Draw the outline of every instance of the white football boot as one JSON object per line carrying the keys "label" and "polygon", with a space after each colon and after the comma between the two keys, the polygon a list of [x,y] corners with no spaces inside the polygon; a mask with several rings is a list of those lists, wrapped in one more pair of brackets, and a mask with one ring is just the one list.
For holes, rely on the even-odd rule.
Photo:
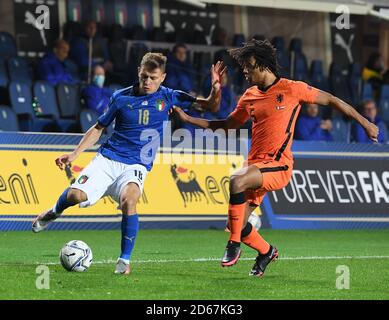
{"label": "white football boot", "polygon": [[60,216],[60,214],[54,213],[52,208],[44,212],[36,217],[32,224],[32,231],[35,233],[41,232],[47,228],[49,224]]}
{"label": "white football boot", "polygon": [[130,274],[130,267],[129,263],[127,263],[122,259],[119,258],[117,262],[115,271],[113,272],[116,274],[122,274],[126,275]]}

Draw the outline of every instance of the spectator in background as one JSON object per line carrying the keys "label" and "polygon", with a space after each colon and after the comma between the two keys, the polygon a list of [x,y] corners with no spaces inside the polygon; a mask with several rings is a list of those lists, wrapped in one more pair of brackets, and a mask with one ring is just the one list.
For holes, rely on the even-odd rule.
{"label": "spectator in background", "polygon": [[93,73],[92,84],[88,85],[82,92],[82,97],[84,98],[87,108],[91,109],[95,111],[100,115],[104,113],[108,106],[110,98],[113,92],[110,88],[104,88],[105,76],[105,69],[101,66],[98,65],[93,68]]}
{"label": "spectator in background", "polygon": [[[367,100],[362,103],[362,108],[361,112],[363,116],[373,123],[379,128],[378,141],[380,143],[384,143],[388,141],[387,133],[387,129],[385,124],[377,115],[377,108],[376,103],[372,100]],[[353,137],[356,142],[364,143],[368,143],[372,142],[367,136],[363,128],[357,123],[353,123],[352,129]]]}
{"label": "spectator in background", "polygon": [[375,90],[378,91],[381,85],[389,80],[389,71],[386,70],[383,58],[381,54],[377,52],[370,54],[370,55],[366,64],[362,72],[362,77],[364,81],[370,82]]}
{"label": "spectator in background", "polygon": [[[215,112],[205,111],[195,105],[186,113],[194,117],[198,117],[203,118],[209,120],[221,120],[226,119],[236,106],[236,98],[230,85],[228,79],[227,72],[224,72],[221,78],[221,100],[219,109]],[[210,76],[204,80],[203,95],[208,96],[211,90],[211,80]],[[188,123],[183,123],[182,127],[190,131],[193,137],[195,134],[195,129],[199,129],[199,128]]]}
{"label": "spectator in background", "polygon": [[69,50],[69,45],[66,41],[62,39],[55,40],[54,46],[52,52],[47,53],[39,62],[37,68],[37,75],[38,79],[47,81],[53,85],[57,85],[59,83],[75,83],[77,80],[73,79],[70,73],[66,68],[64,62],[68,56]]}
{"label": "spectator in background", "polygon": [[306,104],[306,114],[301,115],[297,121],[296,130],[296,139],[300,140],[313,141],[333,141],[333,138],[330,132],[332,128],[332,123],[330,119],[322,120],[319,114],[319,104]]}
{"label": "spectator in background", "polygon": [[165,86],[179,90],[184,91],[192,95],[195,95],[194,88],[193,80],[194,74],[194,69],[192,65],[187,62],[187,49],[186,45],[182,43],[177,43],[173,48],[172,53],[169,57],[167,63],[166,69],[166,73]]}
{"label": "spectator in background", "polygon": [[93,68],[96,64],[102,65],[105,71],[109,72],[113,69],[113,65],[109,58],[107,44],[103,42],[101,38],[96,37],[97,27],[96,22],[90,21],[86,23],[83,36],[75,38],[71,41],[70,50],[70,56],[72,60],[76,62],[80,70],[82,79],[84,80],[88,80],[89,52],[89,47],[91,43],[92,56],[91,67]]}

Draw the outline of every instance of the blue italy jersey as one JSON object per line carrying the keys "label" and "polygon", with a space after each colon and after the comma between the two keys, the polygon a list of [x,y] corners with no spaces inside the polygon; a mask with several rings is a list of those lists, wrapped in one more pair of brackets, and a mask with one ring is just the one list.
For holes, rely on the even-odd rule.
{"label": "blue italy jersey", "polygon": [[168,119],[168,111],[175,105],[184,108],[188,108],[197,99],[182,91],[174,90],[161,86],[155,93],[146,95],[138,95],[138,84],[124,89],[118,90],[112,95],[107,112],[102,115],[98,118],[98,123],[107,128],[115,119],[115,127],[112,136],[100,147],[99,152],[104,156],[110,159],[127,164],[140,164],[145,166],[150,172],[158,146],[162,140],[164,124]]}

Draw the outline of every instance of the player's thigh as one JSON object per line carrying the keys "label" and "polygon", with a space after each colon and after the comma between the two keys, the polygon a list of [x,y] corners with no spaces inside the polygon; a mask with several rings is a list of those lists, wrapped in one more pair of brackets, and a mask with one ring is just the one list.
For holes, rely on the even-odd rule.
{"label": "player's thigh", "polygon": [[263,162],[259,162],[252,165],[256,166],[261,173],[262,177],[262,182],[261,189],[268,191],[273,191],[281,189],[285,187],[289,182],[291,178],[292,172],[292,165],[290,164],[281,163],[277,161],[267,161]]}
{"label": "player's thigh", "polygon": [[106,194],[111,196],[114,200],[118,202],[120,207],[124,200],[129,201],[134,202],[135,198],[137,202],[143,192],[144,184],[147,174],[147,170],[144,166],[138,165],[126,165],[125,169],[112,186],[108,189]]}
{"label": "player's thigh", "polygon": [[136,205],[138,201],[141,196],[141,191],[138,185],[139,184],[133,183],[135,182],[130,182],[124,186],[121,192],[120,197],[120,205],[123,211],[133,211],[136,209]]}
{"label": "player's thigh", "polygon": [[93,159],[80,173],[76,180],[71,186],[71,188],[81,191],[85,194],[87,199],[82,203],[82,206],[87,206],[92,205],[100,199],[104,194],[108,188],[114,181],[114,177],[112,174],[112,170],[109,159],[106,158],[99,154],[97,154]]}
{"label": "player's thigh", "polygon": [[230,178],[230,190],[233,192],[238,192],[243,191],[250,188],[254,189],[262,187],[263,179],[262,174],[260,170],[254,165],[250,165],[250,166],[240,169],[233,173]]}

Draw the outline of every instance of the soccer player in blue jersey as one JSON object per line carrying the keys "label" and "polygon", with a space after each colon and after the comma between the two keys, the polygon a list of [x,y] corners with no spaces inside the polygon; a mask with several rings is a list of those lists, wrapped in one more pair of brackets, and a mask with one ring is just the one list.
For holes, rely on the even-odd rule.
{"label": "soccer player in blue jersey", "polygon": [[115,273],[122,274],[130,274],[130,258],[134,245],[139,225],[136,205],[141,195],[147,173],[151,170],[155,153],[143,152],[145,146],[150,143],[145,130],[152,129],[157,131],[161,138],[163,133],[163,123],[168,120],[169,113],[175,104],[185,108],[195,103],[199,104],[205,110],[214,111],[218,109],[221,96],[220,77],[226,70],[220,62],[211,67],[212,90],[208,98],[195,98],[182,91],[170,89],[161,85],[165,78],[166,57],[159,53],[147,53],[143,58],[138,69],[139,83],[117,91],[112,95],[107,112],[99,117],[96,124],[91,127],[85,134],[79,144],[72,153],[62,155],[54,161],[61,170],[75,160],[83,151],[92,147],[99,139],[104,129],[115,120],[115,128],[113,134],[99,149],[95,157],[81,173],[75,182],[63,192],[54,206],[37,217],[32,224],[32,232],[39,232],[45,230],[52,221],[59,217],[66,208],[78,204],[81,208],[92,205],[105,195],[110,195],[118,202],[122,212],[122,224],[121,253],[117,263]]}

